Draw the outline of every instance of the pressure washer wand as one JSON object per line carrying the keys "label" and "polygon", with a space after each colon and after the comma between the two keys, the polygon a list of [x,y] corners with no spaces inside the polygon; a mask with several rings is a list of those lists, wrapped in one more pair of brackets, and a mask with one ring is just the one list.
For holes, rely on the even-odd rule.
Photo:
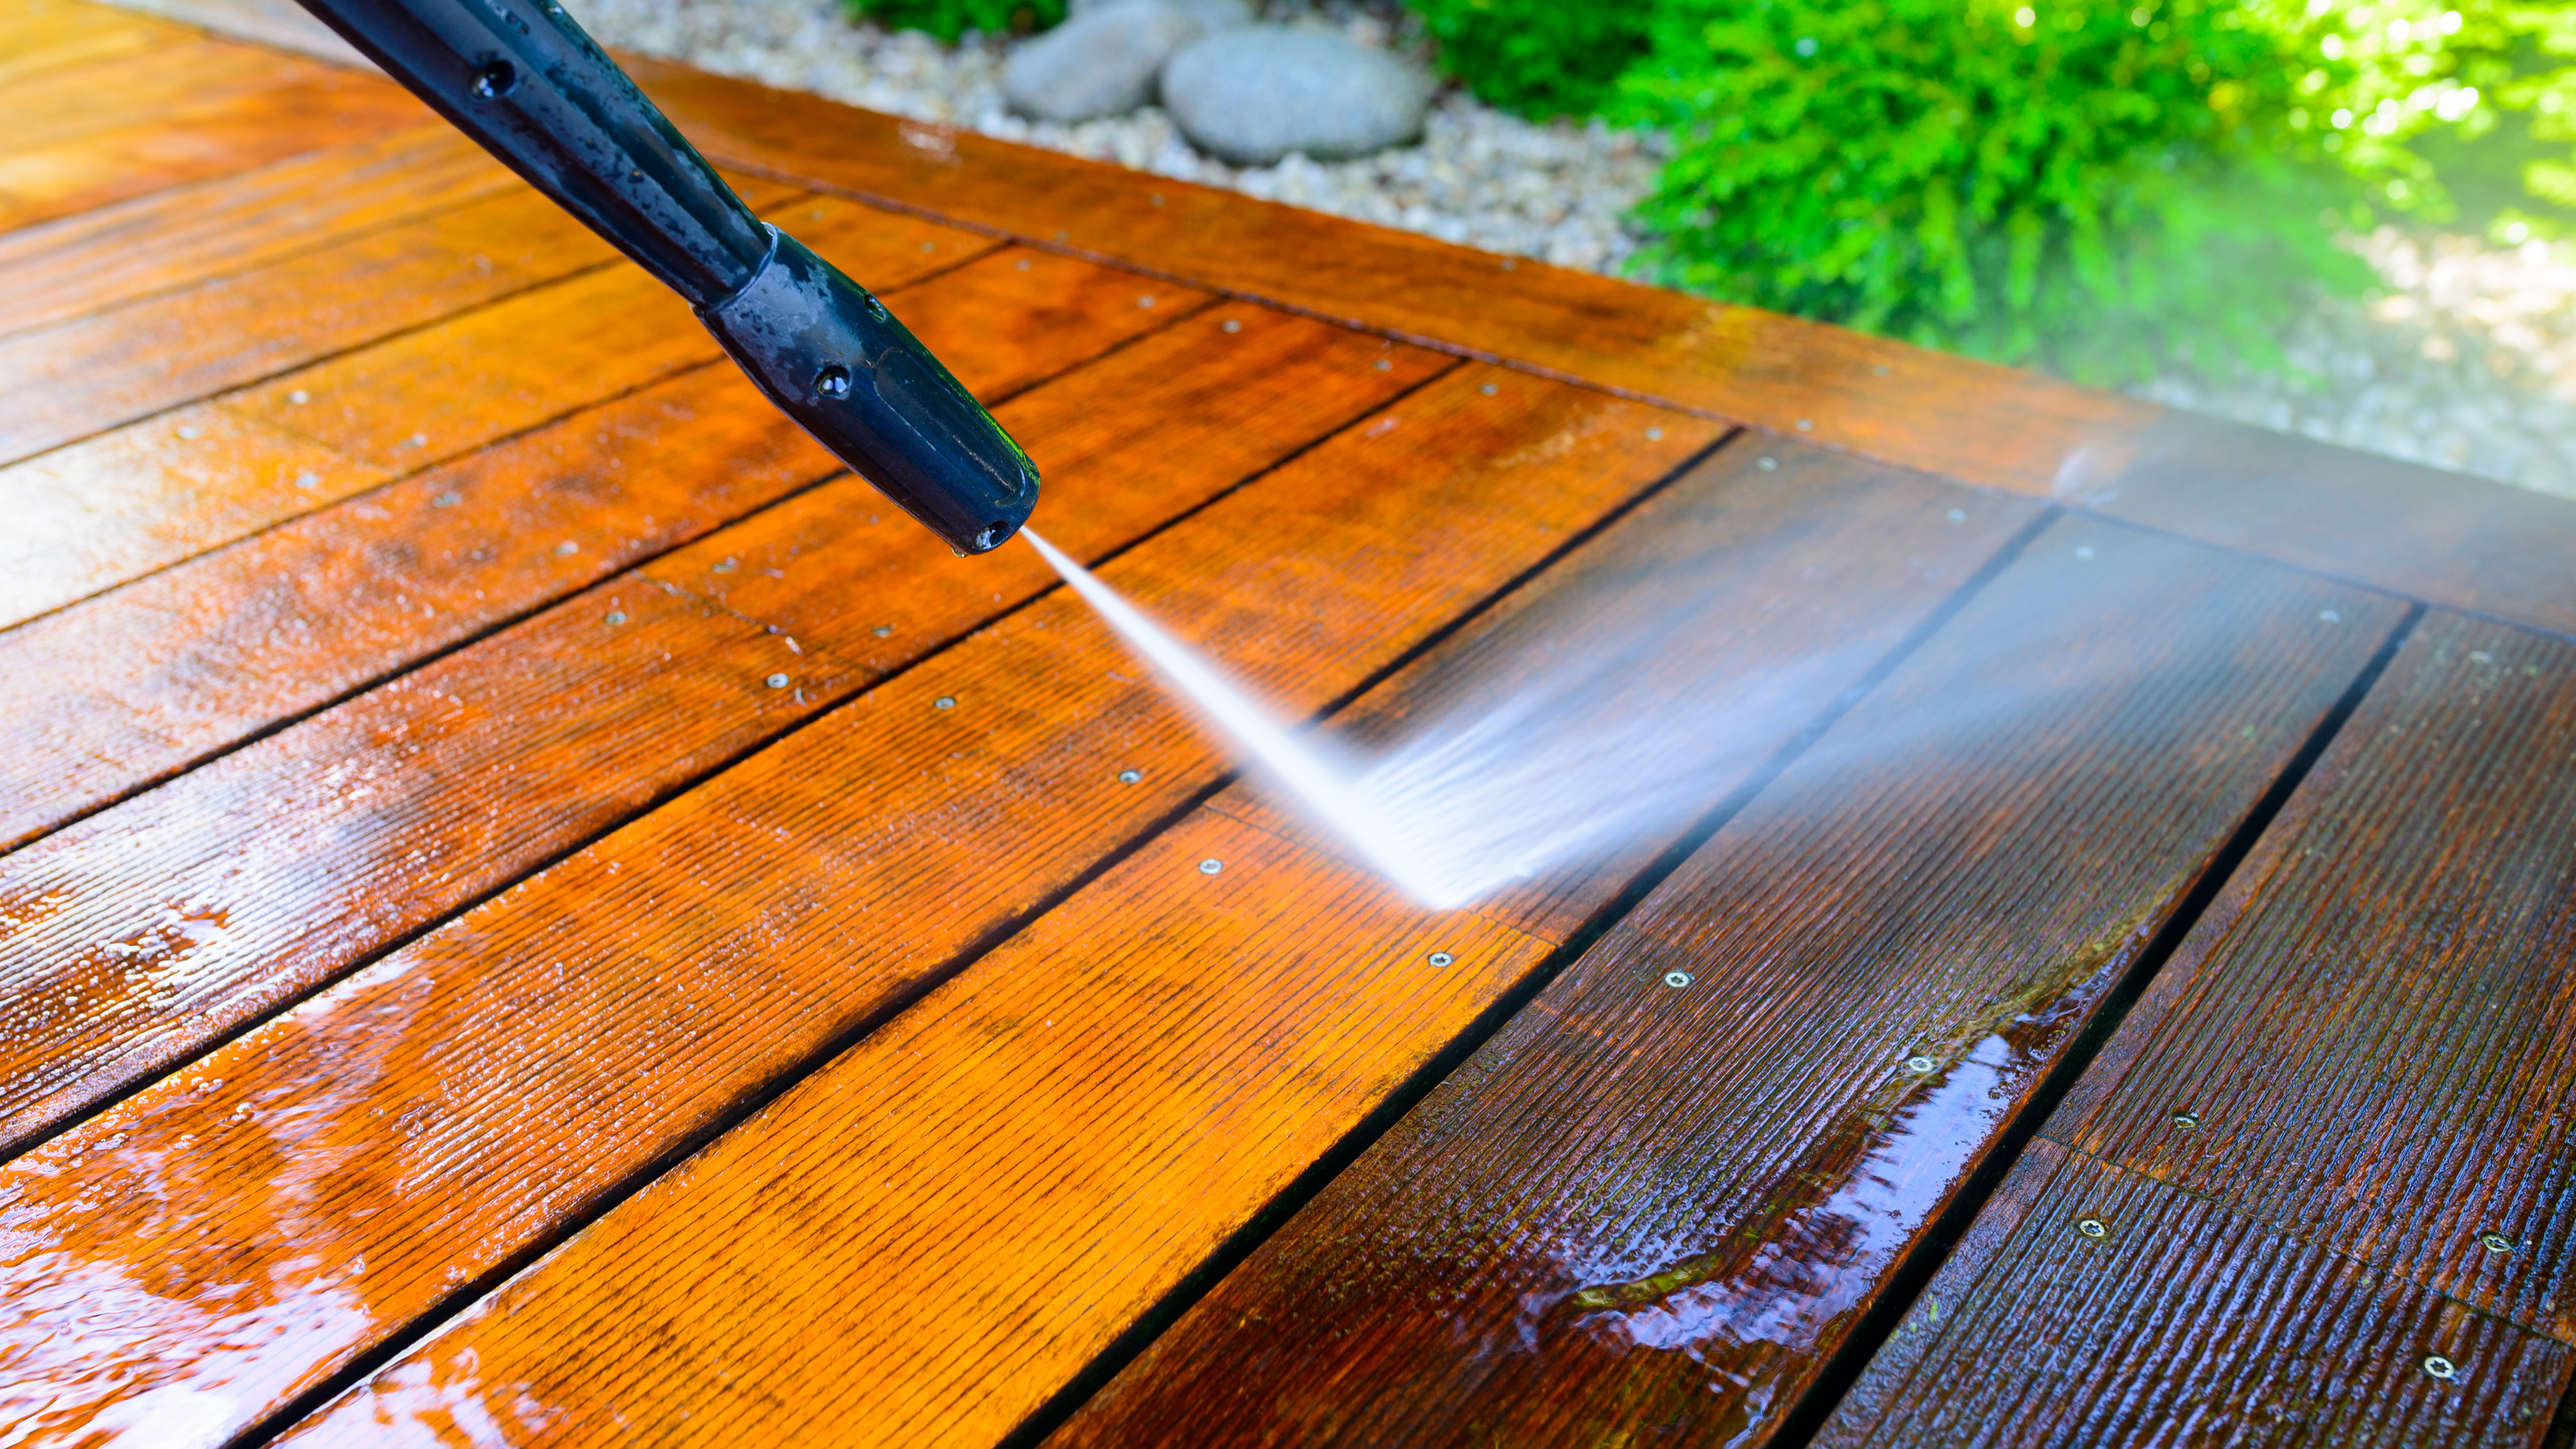
{"label": "pressure washer wand", "polygon": [[988,552],[1016,532],[1035,505],[1040,480],[1027,455],[933,355],[872,295],[791,237],[758,219],[615,63],[557,5],[545,0],[301,0],[304,6],[500,160],[687,299],[716,339],[770,399],[858,472],[961,553]]}

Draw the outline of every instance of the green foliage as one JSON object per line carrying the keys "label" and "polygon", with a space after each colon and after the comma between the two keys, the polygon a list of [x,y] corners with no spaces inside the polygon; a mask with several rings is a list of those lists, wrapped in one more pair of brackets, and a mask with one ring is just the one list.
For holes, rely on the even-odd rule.
{"label": "green foliage", "polygon": [[1564,0],[1409,0],[1437,47],[1437,67],[1489,104],[1527,116],[1589,115],[1599,109],[1620,73],[1646,53],[1652,21],[1651,6],[1637,3],[1568,3]]}
{"label": "green foliage", "polygon": [[967,30],[988,34],[1023,34],[1059,23],[1065,18],[1067,0],[842,0],[854,17],[870,18],[890,30],[920,30],[946,43],[955,43]]}
{"label": "green foliage", "polygon": [[[1655,237],[1639,261],[1658,281],[2093,381],[2126,381],[2176,359],[2224,376],[2237,362],[2278,369],[2282,326],[2319,290],[2355,296],[2372,284],[2367,265],[2335,245],[2329,224],[2363,224],[2360,184],[2329,160],[2321,131],[2291,126],[2304,70],[2289,57],[2314,47],[2320,21],[2267,20],[2236,0],[1774,0],[1666,0],[1649,54],[1620,81],[1621,117],[1669,127],[1678,149],[1638,216]],[[2318,60],[2332,87],[2352,85],[2352,64]]]}

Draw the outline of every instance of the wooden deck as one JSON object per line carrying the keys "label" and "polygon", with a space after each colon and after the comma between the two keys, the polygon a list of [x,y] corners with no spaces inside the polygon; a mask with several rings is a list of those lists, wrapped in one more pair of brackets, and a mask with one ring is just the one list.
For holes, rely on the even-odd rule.
{"label": "wooden deck", "polygon": [[933,1445],[2564,1445],[2576,1316],[2576,507],[1796,321],[1573,274],[640,61],[646,86],[760,209],[882,294],[1040,460],[1045,532],[1288,707],[1369,739],[1661,615],[1655,689],[1709,705],[1744,746],[1655,839],[1445,914],[1414,906],[1254,790],[1027,549],[955,560],[763,402],[673,298],[373,73],[293,50],[294,17],[227,0],[230,35],[73,0],[0,4],[0,1443]]}

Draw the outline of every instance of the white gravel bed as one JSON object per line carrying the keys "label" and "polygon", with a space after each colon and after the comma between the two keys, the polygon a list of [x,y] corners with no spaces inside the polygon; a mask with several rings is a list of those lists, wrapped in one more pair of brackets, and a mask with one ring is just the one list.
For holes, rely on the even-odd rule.
{"label": "white gravel bed", "polygon": [[[1158,108],[1072,126],[1028,122],[1005,112],[999,88],[1003,44],[974,37],[951,49],[921,35],[850,23],[834,0],[576,0],[575,15],[604,42],[787,88],[1480,247],[1618,276],[1637,243],[1620,219],[1650,188],[1663,156],[1661,138],[1588,126],[1528,123],[1450,91],[1433,108],[1422,143],[1354,161],[1321,164],[1295,155],[1275,166],[1236,168],[1196,154]],[[2355,241],[2391,288],[2373,305],[2325,305],[2291,338],[2289,350],[2310,379],[2210,380],[2175,374],[2134,390],[2159,401],[2576,498],[2576,245],[2492,247],[2472,237],[2441,237],[2426,245],[2388,231]],[[1417,49],[1402,11],[1361,0],[1271,0],[1266,18],[1337,29],[1367,43]]]}

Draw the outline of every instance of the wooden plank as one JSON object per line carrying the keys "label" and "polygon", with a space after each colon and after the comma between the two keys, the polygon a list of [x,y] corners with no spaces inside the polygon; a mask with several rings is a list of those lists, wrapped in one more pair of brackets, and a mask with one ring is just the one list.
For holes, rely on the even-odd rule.
{"label": "wooden plank", "polygon": [[[0,637],[0,747],[37,766],[0,785],[0,841],[20,842],[278,723],[327,704],[432,653],[607,577],[838,471],[838,464],[725,364],[702,368],[209,554]],[[1134,333],[1141,312],[1122,291],[1089,324],[1094,351]],[[1028,307],[1048,306],[1064,276],[1022,272]],[[1082,332],[1068,325],[1044,342],[1055,353],[1081,345]],[[965,360],[935,331],[924,340]]]}
{"label": "wooden plank", "polygon": [[0,104],[11,114],[11,127],[0,139],[0,158],[24,155],[94,135],[128,130],[180,115],[247,102],[334,77],[359,79],[363,87],[381,88],[388,84],[379,77],[357,78],[305,59],[220,39],[192,37],[139,55],[17,80],[0,88]]}
{"label": "wooden plank", "polygon": [[392,131],[247,172],[166,190],[53,223],[0,235],[0,267],[15,284],[0,299],[0,334],[57,322],[108,306],[278,261],[344,237],[424,216],[517,187],[514,177],[444,122]]}
{"label": "wooden plank", "polygon": [[[203,1433],[228,1436],[563,1223],[597,1194],[684,1145],[742,1093],[822,1048],[1145,833],[1215,778],[1220,760],[1076,602],[1056,594],[901,676],[314,999],[0,1169],[0,1220],[19,1256],[0,1270],[0,1341],[32,1344],[17,1385],[0,1387],[0,1418],[30,1415],[57,1437],[174,1401],[203,1412]],[[1111,572],[1308,710],[1351,688],[1706,444],[1714,429],[1666,414],[1652,442],[1642,406],[1480,369],[1460,369],[1399,403],[1396,427],[1352,430],[1119,557]],[[1298,567],[1282,573],[1273,539],[1299,536]],[[294,1332],[249,1337],[263,1321],[293,1322]],[[91,1292],[143,1280],[165,1292]],[[1133,786],[1115,778],[1129,762],[1149,772]]]}
{"label": "wooden plank", "polygon": [[0,17],[0,88],[49,70],[129,59],[146,51],[191,37],[185,30],[140,19],[99,6],[20,0]]}
{"label": "wooden plank", "polygon": [[420,124],[429,114],[417,100],[383,79],[313,66],[312,76],[254,94],[211,100],[191,99],[167,115],[0,157],[0,232],[45,222],[177,184],[228,174],[310,151],[321,138],[352,138]]}
{"label": "wooden plank", "polygon": [[2245,560],[2079,519],[2059,522],[1616,927],[1063,1427],[1057,1445],[1223,1442],[1765,1442],[2030,1094],[2403,615],[2394,603]]}
{"label": "wooden plank", "polygon": [[[1540,959],[1550,944],[1476,912],[1427,912],[1357,868],[1204,808],[644,1194],[330,1414],[316,1438],[439,1423],[420,1386],[452,1384],[468,1360],[519,1386],[559,1443],[683,1434],[734,1442],[987,1444],[1006,1433]],[[1691,681],[1703,701],[1784,660],[1833,656],[1748,732],[1761,736],[1728,773],[1673,782],[1710,804],[1866,670],[2032,512],[1801,449],[1770,471],[1745,447],[1698,468],[1370,696],[1374,716],[1525,686],[1568,646],[1649,635],[1635,612],[1655,599],[1688,601],[1665,673]],[[1624,882],[1583,871],[1572,882],[1596,906]],[[1952,503],[1989,504],[1975,524],[1946,521]]]}
{"label": "wooden plank", "polygon": [[[2576,507],[2385,459],[2193,418],[2151,404],[1783,316],[1484,253],[942,127],[887,117],[637,56],[622,58],[700,146],[728,161],[1164,273],[1198,286],[1247,295],[1571,378],[1967,482],[2049,497],[2126,486],[2143,495],[2177,457],[2228,459],[2248,446],[2332,487],[2235,486],[2238,468],[2211,468],[2157,520],[2180,533],[2554,629],[2575,624]],[[2393,543],[2371,521],[2402,515],[2432,543]],[[2475,534],[2486,553],[2444,552],[2437,540]],[[2192,438],[2219,438],[2224,448],[2209,455]],[[2298,520],[2276,536],[2274,517]]]}
{"label": "wooden plank", "polygon": [[[2,859],[0,879],[0,998],[11,1002],[0,1044],[0,1144],[28,1142],[75,1112],[202,1050],[212,1039],[546,863],[833,701],[843,689],[914,662],[1052,582],[1032,552],[965,561],[929,546],[909,521],[852,522],[867,484],[845,479],[713,534],[686,553],[746,560],[741,570],[704,574],[724,612],[633,575],[611,580],[540,615]],[[1048,491],[1061,545],[1092,558],[1116,549],[1450,364],[1450,359],[1237,303],[1159,334],[1001,408],[1004,423],[1050,460]],[[900,598],[902,628],[887,639],[842,614]],[[777,637],[782,627],[800,650],[865,660],[832,676]],[[757,689],[741,709],[738,694],[780,668],[795,673],[791,690]],[[755,648],[735,626],[747,614],[771,635]],[[1165,445],[1129,458],[1117,445],[1141,437]]]}
{"label": "wooden plank", "polygon": [[2414,634],[2314,773],[2046,1130],[2056,1141],[2561,1341],[2576,1341],[2576,1167],[2566,1106],[2576,1052],[2576,645],[2438,612]]}
{"label": "wooden plank", "polygon": [[[0,548],[0,625],[12,624],[396,478],[716,358],[720,350],[679,300],[634,266],[613,265],[370,345],[216,401],[134,424],[0,470],[0,506],[36,523]],[[846,202],[810,200],[789,207],[813,245],[876,288],[895,289],[993,244],[981,237]],[[1068,322],[1058,349],[1097,335]]]}
{"label": "wooden plank", "polygon": [[2069,474],[2065,494],[2106,514],[2344,576],[2424,599],[2576,636],[2576,504],[2492,482],[2314,445],[2263,429],[2177,413],[2140,438]]}
{"label": "wooden plank", "polygon": [[[2295,1234],[2038,1141],[1816,1438],[1819,1446],[2297,1443],[2363,1446],[2538,1446],[2576,1357],[2566,1345],[2519,1329]],[[2425,1371],[2437,1354],[2454,1367],[2447,1381]],[[2087,1219],[2105,1226],[2100,1240],[2078,1230]]]}

